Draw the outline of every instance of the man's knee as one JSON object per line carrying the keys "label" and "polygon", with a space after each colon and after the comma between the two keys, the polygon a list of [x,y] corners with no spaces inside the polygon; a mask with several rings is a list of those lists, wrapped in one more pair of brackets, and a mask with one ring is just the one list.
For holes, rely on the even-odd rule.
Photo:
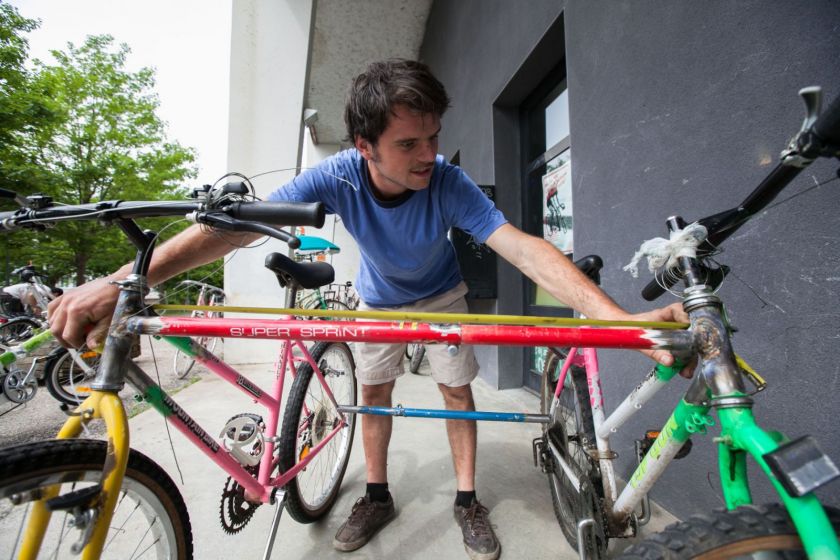
{"label": "man's knee", "polygon": [[395,384],[394,380],[383,384],[371,385],[362,385],[362,398],[363,404],[370,406],[391,406],[391,396]]}
{"label": "man's knee", "polygon": [[442,384],[438,384],[439,389],[443,395],[447,408],[455,409],[468,410],[474,409],[474,405],[472,392],[470,384],[457,387],[450,387]]}

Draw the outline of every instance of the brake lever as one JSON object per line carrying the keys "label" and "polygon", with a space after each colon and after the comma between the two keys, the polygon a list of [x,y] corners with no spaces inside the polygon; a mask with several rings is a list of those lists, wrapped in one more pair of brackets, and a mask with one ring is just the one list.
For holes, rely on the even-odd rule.
{"label": "brake lever", "polygon": [[244,231],[266,235],[284,242],[291,248],[296,250],[300,245],[300,239],[282,230],[257,222],[249,222],[236,219],[222,213],[217,213],[197,212],[194,216],[194,220],[199,223],[203,223],[214,228],[232,231]]}

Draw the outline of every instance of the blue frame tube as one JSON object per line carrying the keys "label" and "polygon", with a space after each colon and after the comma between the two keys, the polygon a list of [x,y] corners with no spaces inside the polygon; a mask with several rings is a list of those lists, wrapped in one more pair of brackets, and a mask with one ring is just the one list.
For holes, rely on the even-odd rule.
{"label": "blue frame tube", "polygon": [[401,406],[391,407],[352,406],[338,406],[339,411],[346,414],[365,414],[385,416],[397,416],[423,418],[433,418],[465,420],[535,423],[548,423],[550,419],[548,415],[477,411],[465,411],[429,409],[405,408]]}

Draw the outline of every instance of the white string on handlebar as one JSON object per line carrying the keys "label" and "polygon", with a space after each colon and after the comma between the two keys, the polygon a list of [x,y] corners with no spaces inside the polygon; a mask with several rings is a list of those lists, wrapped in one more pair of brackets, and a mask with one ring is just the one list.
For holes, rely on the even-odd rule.
{"label": "white string on handlebar", "polygon": [[638,265],[643,258],[647,258],[649,271],[653,273],[664,265],[670,268],[676,266],[678,257],[696,257],[696,249],[706,238],[708,229],[696,222],[682,229],[671,231],[669,239],[658,237],[645,241],[634,255],[630,263],[623,267],[623,271],[629,271],[634,278],[638,277]]}

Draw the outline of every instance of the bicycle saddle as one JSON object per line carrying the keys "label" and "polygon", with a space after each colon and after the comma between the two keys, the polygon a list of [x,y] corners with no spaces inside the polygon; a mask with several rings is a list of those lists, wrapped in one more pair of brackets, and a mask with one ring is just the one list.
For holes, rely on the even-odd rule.
{"label": "bicycle saddle", "polygon": [[283,254],[275,252],[267,255],[265,261],[265,267],[274,272],[281,286],[291,285],[297,288],[314,289],[332,283],[335,277],[335,271],[330,264],[323,262],[296,262]]}
{"label": "bicycle saddle", "polygon": [[599,272],[603,265],[603,260],[597,255],[589,255],[574,262],[575,265],[597,285],[600,285],[600,276]]}

